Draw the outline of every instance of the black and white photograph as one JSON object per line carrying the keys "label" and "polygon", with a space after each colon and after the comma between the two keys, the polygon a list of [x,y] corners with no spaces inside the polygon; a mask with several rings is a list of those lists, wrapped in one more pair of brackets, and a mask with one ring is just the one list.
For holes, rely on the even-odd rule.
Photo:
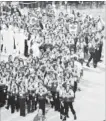
{"label": "black and white photograph", "polygon": [[105,75],[106,41],[106,1],[0,1],[0,121],[106,121],[106,112],[105,107],[106,102],[105,97],[106,93],[105,80]]}

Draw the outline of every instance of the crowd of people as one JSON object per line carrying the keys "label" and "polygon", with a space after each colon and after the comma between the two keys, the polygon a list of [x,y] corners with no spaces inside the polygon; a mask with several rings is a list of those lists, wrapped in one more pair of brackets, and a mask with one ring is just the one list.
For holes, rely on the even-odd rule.
{"label": "crowd of people", "polygon": [[[1,40],[0,50],[2,54],[6,54],[9,56],[7,62],[1,61],[0,64],[0,84],[4,84],[6,87],[2,95],[6,105],[7,110],[11,105],[11,113],[14,113],[15,110],[20,111],[20,115],[25,115],[25,111],[27,108],[27,114],[36,110],[39,103],[39,109],[43,110],[41,111],[45,119],[45,107],[48,102],[55,111],[60,111],[60,118],[64,121],[69,117],[68,113],[70,108],[75,119],[77,119],[76,115],[76,111],[74,110],[73,103],[75,99],[76,90],[80,89],[79,84],[81,79],[83,75],[83,64],[85,59],[89,54],[89,58],[87,64],[88,68],[91,60],[93,59],[93,65],[95,69],[97,67],[97,63],[101,60],[101,56],[103,44],[104,35],[103,34],[104,29],[104,25],[102,20],[100,16],[95,18],[90,15],[82,14],[73,10],[72,13],[68,14],[61,11],[57,16],[52,6],[48,5],[45,10],[39,10],[41,11],[33,10],[29,10],[27,15],[22,13],[17,7],[8,6],[8,12],[3,13],[0,17],[0,23],[1,35],[0,42]],[[22,103],[22,98],[23,100],[24,103]]]}

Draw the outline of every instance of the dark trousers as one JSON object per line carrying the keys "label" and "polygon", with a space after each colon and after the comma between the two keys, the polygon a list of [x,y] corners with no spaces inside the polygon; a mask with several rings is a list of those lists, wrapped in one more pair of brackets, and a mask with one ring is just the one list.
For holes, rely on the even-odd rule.
{"label": "dark trousers", "polygon": [[64,102],[60,102],[60,119],[65,120],[66,118],[66,113],[65,115],[66,111],[65,113],[66,110],[65,109]]}
{"label": "dark trousers", "polygon": [[[60,114],[65,115],[65,111],[64,104],[62,106],[62,103],[60,103]],[[63,103],[64,103],[64,102],[63,101]]]}
{"label": "dark trousers", "polygon": [[54,105],[56,111],[59,111],[60,109],[60,105],[59,94],[57,92],[51,91],[51,92],[53,99],[52,105]]}
{"label": "dark trousers", "polygon": [[25,116],[26,115],[25,108],[26,104],[25,101],[26,101],[25,97],[20,97],[20,116]]}
{"label": "dark trousers", "polygon": [[95,66],[93,67],[97,67],[97,64],[99,60],[99,49],[95,49],[94,61],[93,65]]}
{"label": "dark trousers", "polygon": [[35,101],[35,111],[37,108],[37,101]]}
{"label": "dark trousers", "polygon": [[11,95],[13,96],[10,96],[10,101],[11,109],[11,113],[14,113],[15,111],[15,96]]}
{"label": "dark trousers", "polygon": [[81,64],[82,65],[83,65],[84,59],[79,59],[79,61]]}
{"label": "dark trousers", "polygon": [[20,106],[19,102],[19,98],[18,97],[16,101],[15,99],[15,106],[18,113]]}
{"label": "dark trousers", "polygon": [[54,101],[55,105],[55,109],[56,111],[60,111],[60,106],[59,93],[57,91],[55,94],[55,100]]}
{"label": "dark trousers", "polygon": [[36,105],[37,107],[37,100],[36,102],[33,98],[32,101],[32,112],[36,110],[37,109]]}
{"label": "dark trousers", "polygon": [[99,50],[98,54],[99,53],[98,61],[102,60],[101,59],[102,51],[103,45],[100,45]]}
{"label": "dark trousers", "polygon": [[8,95],[7,101],[7,105],[6,107],[8,110],[11,104],[11,94],[10,93],[6,95]]}
{"label": "dark trousers", "polygon": [[73,106],[73,102],[70,102],[68,103],[70,108],[73,115],[77,114],[76,113]]}
{"label": "dark trousers", "polygon": [[5,104],[5,98],[6,100],[4,90],[0,89],[0,102],[1,106],[4,106]]}
{"label": "dark trousers", "polygon": [[95,52],[90,52],[90,58],[88,60],[88,64],[87,62],[88,66],[91,61],[93,58],[93,64],[94,66],[96,62],[95,59],[96,59],[95,56]]}
{"label": "dark trousers", "polygon": [[[34,101],[32,95],[30,93],[28,96],[28,99],[26,99],[27,105],[27,111],[28,113],[32,112],[33,109],[31,108],[33,107],[32,104],[32,99]],[[34,103],[35,102],[33,102],[33,103]]]}
{"label": "dark trousers", "polygon": [[53,102],[55,100],[55,96],[56,92],[52,91],[51,92],[53,98]]}
{"label": "dark trousers", "polygon": [[54,101],[55,105],[55,109],[56,111],[60,111],[60,101],[58,96],[56,99],[55,97],[55,103]]}
{"label": "dark trousers", "polygon": [[77,82],[75,80],[73,89],[74,95],[75,98],[75,94],[77,90],[77,88],[78,87],[77,84],[78,86]]}
{"label": "dark trousers", "polygon": [[28,56],[28,49],[27,40],[25,40],[25,43],[24,54],[27,58]]}
{"label": "dark trousers", "polygon": [[95,53],[93,52],[90,53],[90,59],[89,57],[88,62],[89,64],[91,60],[94,59]]}
{"label": "dark trousers", "polygon": [[73,87],[74,94],[77,90],[77,82],[75,80],[74,85],[74,89]]}
{"label": "dark trousers", "polygon": [[73,102],[64,102],[65,114],[67,116],[68,116],[69,108],[70,108],[73,115],[77,114],[76,113],[73,106]]}
{"label": "dark trousers", "polygon": [[65,112],[65,116],[68,116],[69,109],[68,104],[69,106],[68,102],[65,101],[64,104]]}
{"label": "dark trousers", "polygon": [[1,44],[1,52],[3,52],[3,44]]}
{"label": "dark trousers", "polygon": [[84,58],[86,54],[87,56],[88,54],[88,46],[87,44],[84,48]]}
{"label": "dark trousers", "polygon": [[15,111],[15,104],[11,104],[11,113],[14,113]]}
{"label": "dark trousers", "polygon": [[54,105],[55,107],[55,96],[56,92],[52,91],[51,92],[53,100],[54,101],[51,101],[52,108]]}
{"label": "dark trousers", "polygon": [[7,105],[6,108],[9,109],[10,105],[10,100],[9,102],[10,99],[8,97],[7,101]]}
{"label": "dark trousers", "polygon": [[15,111],[15,103],[11,104],[11,113],[14,113]]}
{"label": "dark trousers", "polygon": [[31,111],[31,100],[27,100],[27,112],[30,113]]}
{"label": "dark trousers", "polygon": [[50,101],[51,107],[52,109],[54,106],[54,101]]}
{"label": "dark trousers", "polygon": [[[9,106],[11,106],[11,113],[14,113],[16,109],[18,112],[20,107],[19,101],[19,97],[15,96],[17,97],[13,96],[9,96],[7,106],[6,108],[9,109]],[[16,99],[15,100],[15,98],[16,98]]]}
{"label": "dark trousers", "polygon": [[42,114],[45,115],[45,104],[46,100],[44,99],[39,99],[39,109],[43,110],[42,111]]}
{"label": "dark trousers", "polygon": [[36,100],[32,99],[32,113],[35,109],[35,101]]}

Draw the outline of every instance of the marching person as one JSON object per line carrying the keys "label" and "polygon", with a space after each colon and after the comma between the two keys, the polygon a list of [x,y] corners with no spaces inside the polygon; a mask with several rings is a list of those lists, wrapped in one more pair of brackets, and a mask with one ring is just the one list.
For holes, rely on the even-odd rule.
{"label": "marching person", "polygon": [[7,91],[7,104],[6,109],[9,109],[11,102],[11,91],[12,87],[11,89],[12,80],[13,78],[11,74],[10,73],[7,83],[8,84]]}
{"label": "marching person", "polygon": [[60,103],[59,98],[59,94],[57,90],[58,83],[56,79],[56,78],[55,76],[53,80],[51,80],[51,92],[53,100],[54,105],[55,107],[55,111],[59,111],[60,109],[60,105],[59,107]]}
{"label": "marching person", "polygon": [[47,89],[43,86],[42,82],[39,82],[38,87],[37,91],[36,89],[36,94],[38,94],[38,98],[39,108],[40,110],[41,108],[43,117],[45,120],[45,105],[46,101]]}
{"label": "marching person", "polygon": [[71,111],[74,116],[74,120],[76,120],[77,119],[76,114],[76,113],[73,106],[74,98],[74,94],[72,89],[71,88],[69,83],[67,83],[66,86],[66,88],[64,92],[65,98],[64,102],[65,112],[65,118],[70,116],[68,114],[69,108],[70,106]]}
{"label": "marching person", "polygon": [[102,35],[100,39],[99,48],[99,56],[98,61],[103,61],[101,59],[102,55],[103,45],[104,40],[104,36]]}
{"label": "marching person", "polygon": [[89,50],[90,56],[86,65],[89,67],[91,66],[89,64],[92,59],[93,59],[93,66],[94,64],[95,51],[95,42],[94,37],[93,39],[89,44]]}
{"label": "marching person", "polygon": [[98,61],[99,63],[100,54],[99,50],[100,46],[100,41],[98,37],[96,38],[95,39],[95,49],[94,62],[94,68],[98,67],[97,66]]}
{"label": "marching person", "polygon": [[11,91],[10,101],[11,109],[11,113],[14,113],[15,111],[15,93],[16,89],[15,80],[13,78],[11,87],[12,91],[11,89],[12,93]]}
{"label": "marching person", "polygon": [[65,111],[64,98],[65,94],[64,96],[64,88],[62,84],[62,83],[58,85],[57,90],[59,92],[59,96],[60,106],[60,119],[65,120],[66,119],[65,115]]}

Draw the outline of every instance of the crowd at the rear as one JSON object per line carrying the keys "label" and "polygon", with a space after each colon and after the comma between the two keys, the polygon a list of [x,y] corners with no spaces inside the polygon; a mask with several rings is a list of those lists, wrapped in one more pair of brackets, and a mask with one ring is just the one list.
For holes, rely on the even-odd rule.
{"label": "crowd at the rear", "polygon": [[24,116],[28,113],[34,112],[38,108],[42,110],[43,119],[45,119],[45,109],[47,105],[48,105],[56,111],[60,113],[60,118],[64,121],[69,117],[69,108],[70,108],[75,120],[77,119],[76,112],[73,105],[76,96],[76,92],[81,90],[79,85],[81,80],[83,76],[83,63],[85,63],[85,59],[88,59],[86,64],[89,68],[91,60],[93,60],[93,65],[95,69],[101,60],[102,52],[104,37],[103,32],[105,28],[103,21],[100,16],[96,17],[96,18],[91,15],[87,15],[74,10],[70,14],[63,11],[56,15],[56,9],[54,12],[53,6],[49,5],[43,10],[33,10],[28,9],[27,15],[22,13],[19,7],[15,7],[10,5],[6,5],[4,9],[8,9],[8,12],[4,12],[0,17],[1,26],[0,27],[1,31],[0,35],[0,39],[1,43],[0,48],[1,54],[8,55],[8,61],[0,61],[0,87],[5,87],[1,92],[0,99],[1,103],[6,106],[7,109],[11,108],[11,113],[14,113],[16,111],[20,111],[20,115]]}

